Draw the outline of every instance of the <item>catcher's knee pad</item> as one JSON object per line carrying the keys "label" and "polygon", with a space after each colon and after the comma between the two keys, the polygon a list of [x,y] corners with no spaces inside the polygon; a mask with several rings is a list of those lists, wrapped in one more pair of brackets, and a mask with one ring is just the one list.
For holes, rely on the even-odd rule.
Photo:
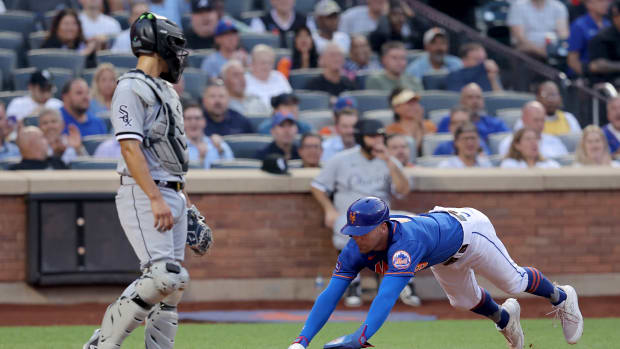
{"label": "catcher's knee pad", "polygon": [[145,340],[146,348],[153,349],[172,349],[174,346],[174,341],[178,328],[178,315],[176,306],[167,305],[161,302],[159,305],[155,306],[147,318],[145,330]]}
{"label": "catcher's knee pad", "polygon": [[184,290],[189,281],[189,275],[186,269],[181,266],[177,261],[160,261],[154,263],[143,275],[136,284],[135,288],[138,295],[143,301],[151,305],[157,304],[164,299],[178,290]]}
{"label": "catcher's knee pad", "polygon": [[133,299],[125,297],[121,297],[109,306],[105,312],[101,327],[101,331],[97,348],[100,349],[116,349],[120,348],[122,343],[127,336],[144,321],[150,311],[144,308],[136,303]]}

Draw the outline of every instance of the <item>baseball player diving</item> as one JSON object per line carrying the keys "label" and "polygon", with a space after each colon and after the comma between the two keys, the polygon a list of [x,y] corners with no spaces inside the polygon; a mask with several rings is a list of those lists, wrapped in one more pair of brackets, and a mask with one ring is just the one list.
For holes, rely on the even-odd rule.
{"label": "baseball player diving", "polygon": [[187,53],[185,39],[179,27],[166,18],[145,11],[132,25],[130,33],[132,51],[138,58],[137,67],[120,77],[112,102],[112,121],[117,139],[120,143],[122,155],[117,170],[120,175],[120,185],[116,198],[116,203],[119,219],[127,237],[140,261],[142,275],[127,287],[119,298],[106,309],[101,326],[82,348],[87,349],[119,349],[125,338],[145,321],[145,346],[150,349],[172,349],[178,326],[177,306],[189,281],[188,271],[181,265],[186,242],[197,254],[204,254],[212,243],[212,233],[197,209],[191,205],[185,190],[185,177],[188,167],[187,141],[184,132],[182,108],[178,96],[171,86],[180,79]]}
{"label": "baseball player diving", "polygon": [[500,306],[493,300],[488,292],[477,284],[474,272],[483,276],[506,293],[513,294],[525,292],[549,299],[557,316],[561,319],[564,336],[568,343],[573,344],[579,340],[583,331],[583,320],[578,304],[577,294],[572,286],[556,286],[534,267],[521,267],[512,260],[487,216],[474,208],[452,208],[436,207],[430,212],[416,216],[390,215],[388,207],[382,199],[374,197],[364,197],[356,201],[348,208],[346,225],[341,229],[341,233],[352,237],[340,254],[329,285],[317,299],[301,332],[288,349],[304,349],[328,319],[348,285],[363,268],[384,271],[384,277],[364,323],[355,332],[336,339],[326,344],[323,348],[363,348],[371,346],[368,341],[380,328],[388,316],[402,289],[416,272],[430,267],[453,307],[472,311],[494,321],[499,332],[504,335],[510,349],[523,349],[524,336],[520,323],[520,306],[516,299],[510,298]]}

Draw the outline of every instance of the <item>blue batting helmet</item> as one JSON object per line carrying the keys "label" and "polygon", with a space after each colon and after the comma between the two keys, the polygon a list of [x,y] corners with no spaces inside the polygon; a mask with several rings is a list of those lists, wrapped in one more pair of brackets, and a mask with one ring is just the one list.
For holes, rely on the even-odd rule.
{"label": "blue batting helmet", "polygon": [[347,223],[341,230],[342,234],[354,236],[361,236],[368,233],[384,222],[389,220],[390,215],[388,206],[384,200],[376,197],[365,197],[357,200],[347,209]]}

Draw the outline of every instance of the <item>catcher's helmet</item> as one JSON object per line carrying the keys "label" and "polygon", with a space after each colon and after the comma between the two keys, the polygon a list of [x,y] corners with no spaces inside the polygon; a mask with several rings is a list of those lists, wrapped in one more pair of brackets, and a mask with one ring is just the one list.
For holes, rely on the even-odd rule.
{"label": "catcher's helmet", "polygon": [[355,124],[354,129],[354,136],[357,144],[364,146],[363,141],[363,136],[385,135],[385,130],[382,123],[378,120],[372,119],[361,119]]}
{"label": "catcher's helmet", "polygon": [[388,206],[384,200],[376,197],[365,197],[357,200],[347,209],[347,223],[341,230],[342,234],[354,236],[361,236],[368,233],[384,222],[389,220],[390,215]]}
{"label": "catcher's helmet", "polygon": [[162,16],[149,12],[145,12],[131,25],[130,35],[132,52],[138,57],[142,54],[147,54],[156,53],[168,64],[168,71],[161,74],[160,77],[172,83],[177,83],[184,68],[185,59],[189,52],[185,48],[186,40],[182,31],[174,22]]}

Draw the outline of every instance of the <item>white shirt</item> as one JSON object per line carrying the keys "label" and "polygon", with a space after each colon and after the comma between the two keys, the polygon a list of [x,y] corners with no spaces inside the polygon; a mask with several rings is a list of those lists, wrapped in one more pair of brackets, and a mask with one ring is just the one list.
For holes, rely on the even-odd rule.
{"label": "white shirt", "polygon": [[374,19],[370,17],[368,6],[357,6],[344,11],[341,15],[339,26],[338,30],[349,34],[349,35],[360,34],[367,34],[377,29],[378,19]]}
{"label": "white shirt", "polygon": [[[509,159],[505,159],[500,163],[500,168],[524,168],[522,169],[528,168],[527,162],[523,160],[518,160],[510,158]],[[547,159],[549,160],[540,161],[535,164],[535,168],[560,168],[561,166],[555,160]]]}
{"label": "white shirt", "polygon": [[55,98],[49,98],[44,105],[40,105],[34,101],[30,95],[26,95],[21,97],[15,98],[10,102],[7,108],[6,113],[8,117],[14,116],[18,121],[24,118],[24,117],[32,115],[37,109],[43,107],[58,110],[63,106],[63,102]]}
{"label": "white shirt", "polygon": [[112,17],[102,14],[98,15],[96,19],[94,20],[89,17],[82,11],[79,15],[79,19],[81,23],[83,31],[84,37],[87,39],[100,35],[110,36],[114,36],[118,35],[121,31],[121,27],[117,20]]}
{"label": "white shirt", "polygon": [[[469,166],[466,166],[464,162],[457,156],[453,156],[449,158],[440,162],[437,168],[460,168],[458,169],[466,168],[470,168]],[[475,167],[484,168],[490,168],[494,166],[492,164],[486,156],[479,155],[476,159],[476,163],[473,167],[472,165],[471,168]]]}
{"label": "white shirt", "polygon": [[[558,137],[553,135],[545,134],[543,133],[539,142],[539,151],[542,157],[547,158],[554,158],[566,155],[569,153],[566,147]],[[507,155],[509,151],[513,138],[513,134],[503,139],[499,146],[499,154],[503,155]]]}
{"label": "white shirt", "polygon": [[127,29],[118,34],[114,41],[114,42],[110,50],[114,52],[128,53],[132,53],[130,42],[130,29]]}
{"label": "white shirt", "polygon": [[343,32],[338,31],[334,33],[331,41],[324,38],[319,35],[318,32],[313,32],[312,37],[316,46],[318,53],[322,53],[328,43],[332,42],[338,45],[343,51],[346,56],[349,52],[350,46],[350,39],[349,35]]}
{"label": "white shirt", "polygon": [[249,72],[245,74],[246,84],[245,95],[257,95],[265,105],[271,105],[271,97],[285,93],[292,93],[292,88],[283,74],[278,71],[272,70],[269,75],[267,81],[259,80],[249,73]]}
{"label": "white shirt", "polygon": [[[284,21],[277,15],[277,11],[273,8],[270,12],[271,17],[276,24],[285,31],[288,31],[293,24],[296,18],[295,12],[291,15],[288,21]],[[250,24],[250,29],[255,32],[263,33],[267,30],[261,18],[255,16],[252,20]]]}
{"label": "white shirt", "polygon": [[[582,131],[581,127],[575,116],[571,113],[567,111],[562,111],[570,128],[570,133],[581,133]],[[523,127],[523,123],[522,119],[518,119],[513,128],[513,131],[517,131]],[[558,117],[555,115],[546,115],[545,120],[554,120]]]}
{"label": "white shirt", "polygon": [[340,135],[334,135],[324,140],[322,143],[323,152],[320,161],[323,163],[327,162],[331,157],[345,149],[344,144]]}
{"label": "white shirt", "polygon": [[568,11],[565,5],[557,0],[545,0],[542,9],[533,5],[532,0],[521,0],[511,4],[507,20],[508,26],[517,26],[523,28],[525,38],[537,46],[544,47],[546,36],[550,34],[558,36],[556,30],[558,21],[563,21],[568,24]]}

